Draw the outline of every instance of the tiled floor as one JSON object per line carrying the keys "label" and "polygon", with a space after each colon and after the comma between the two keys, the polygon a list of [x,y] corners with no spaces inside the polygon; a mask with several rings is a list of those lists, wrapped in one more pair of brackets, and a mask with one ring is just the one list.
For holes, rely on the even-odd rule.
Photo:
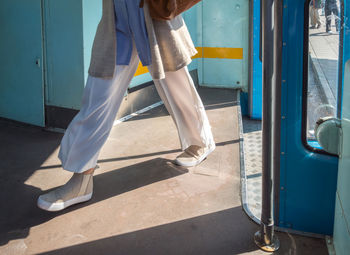
{"label": "tiled floor", "polygon": [[244,159],[245,176],[246,188],[246,196],[248,208],[252,215],[256,220],[260,220],[261,212],[261,204],[262,184],[261,180],[262,168],[262,140],[261,121],[248,119],[249,118],[243,118]]}

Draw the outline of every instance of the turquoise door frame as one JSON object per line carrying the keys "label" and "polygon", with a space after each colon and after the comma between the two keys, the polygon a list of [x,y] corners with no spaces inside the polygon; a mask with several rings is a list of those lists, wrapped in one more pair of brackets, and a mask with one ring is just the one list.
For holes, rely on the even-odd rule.
{"label": "turquoise door frame", "polygon": [[344,23],[343,57],[344,61],[344,75],[342,109],[342,134],[340,138],[341,142],[340,147],[339,165],[338,174],[338,181],[336,195],[335,217],[334,224],[334,247],[337,255],[342,255],[349,254],[350,248],[350,169],[350,23],[348,18],[350,17],[350,1],[346,0],[344,3],[344,16],[345,14]]}
{"label": "turquoise door frame", "polygon": [[0,117],[6,118],[40,126],[45,126],[44,109],[44,85],[43,62],[42,22],[42,13],[41,0],[2,0],[0,4],[0,54],[1,58],[0,79]]}
{"label": "turquoise door frame", "polygon": [[260,10],[261,0],[251,0],[251,21],[250,28],[251,32],[250,45],[250,64],[251,62],[250,70],[249,93],[249,114],[250,118],[257,119],[262,119],[262,62],[260,58]]}

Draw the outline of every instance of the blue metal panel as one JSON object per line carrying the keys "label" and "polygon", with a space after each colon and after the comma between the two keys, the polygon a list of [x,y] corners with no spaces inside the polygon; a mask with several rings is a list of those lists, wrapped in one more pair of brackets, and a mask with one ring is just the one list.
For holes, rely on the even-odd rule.
{"label": "blue metal panel", "polygon": [[44,100],[43,77],[43,67],[42,63],[43,59],[42,44],[42,15],[41,0],[2,0],[0,4],[0,54],[2,62],[0,72],[0,116],[7,118],[40,126],[44,126]]}
{"label": "blue metal panel", "polygon": [[286,81],[282,85],[282,110],[281,151],[280,201],[279,226],[290,228],[302,231],[326,234],[332,234],[333,226],[335,198],[335,192],[337,180],[337,173],[338,159],[335,157],[314,153],[307,150],[302,143],[302,123],[303,53],[304,35],[303,37],[304,23],[304,12],[305,0],[284,0],[283,35],[284,46],[283,51],[283,68],[282,79]]}
{"label": "blue metal panel", "polygon": [[253,38],[251,38],[253,41],[253,57],[252,55],[253,60],[251,68],[253,73],[252,78],[252,83],[251,87],[252,91],[250,93],[251,98],[250,99],[250,117],[256,119],[262,119],[262,63],[259,57],[260,53],[260,4],[261,0],[253,0],[253,22],[252,26],[253,30]]}
{"label": "blue metal panel", "polygon": [[204,47],[243,48],[243,60],[231,59],[209,59],[203,58],[200,66],[203,70],[201,72],[203,85],[214,87],[227,87],[229,88],[242,87],[244,91],[248,91],[248,46],[249,2],[245,0],[217,0],[219,1],[204,0],[202,4],[202,30],[203,28],[202,35],[203,36],[202,43],[203,48]]}
{"label": "blue metal panel", "polygon": [[[83,33],[82,1],[60,0],[48,0],[43,2],[45,3],[45,18],[46,64],[47,75],[46,86],[46,104],[56,106],[68,108],[80,109],[81,97],[84,86],[84,76]],[[98,15],[97,10],[95,15]]]}

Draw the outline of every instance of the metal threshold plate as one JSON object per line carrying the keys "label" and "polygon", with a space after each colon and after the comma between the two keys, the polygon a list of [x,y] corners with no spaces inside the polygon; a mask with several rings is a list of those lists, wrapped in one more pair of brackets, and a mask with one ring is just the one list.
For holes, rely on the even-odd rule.
{"label": "metal threshold plate", "polygon": [[254,220],[260,224],[261,213],[262,195],[262,136],[261,121],[257,120],[252,120],[246,117],[242,117],[242,122],[243,126],[241,128],[242,131],[241,136],[243,141],[241,146],[243,147],[243,152],[241,155],[243,158],[244,165],[242,171],[242,197],[244,208],[248,215]]}

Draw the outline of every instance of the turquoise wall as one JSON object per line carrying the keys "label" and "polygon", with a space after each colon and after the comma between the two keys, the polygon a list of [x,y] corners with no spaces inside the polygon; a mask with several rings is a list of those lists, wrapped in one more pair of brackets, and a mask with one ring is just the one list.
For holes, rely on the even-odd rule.
{"label": "turquoise wall", "polygon": [[[79,1],[59,0],[47,0],[44,7],[45,11],[45,29],[47,78],[46,83],[46,105],[75,109],[79,109],[81,101],[80,99],[88,76],[88,71],[90,60],[91,50],[97,26],[102,14],[102,1],[90,0]],[[183,14],[194,42],[196,46],[198,39],[197,28],[197,8],[193,8]],[[130,87],[134,87],[152,80],[150,73],[135,76],[131,82]],[[189,67],[190,70],[197,69],[198,61],[196,58]]]}
{"label": "turquoise wall", "polygon": [[[182,14],[182,15],[190,33],[192,39],[195,46],[200,46],[199,41],[200,41],[201,33],[202,29],[198,27],[201,23],[199,19],[199,12],[201,11],[201,7],[202,6],[198,5]],[[189,70],[194,70],[198,68],[198,59],[194,59],[190,65],[188,66]]]}
{"label": "turquoise wall", "polygon": [[218,0],[214,1],[208,0],[203,0],[198,8],[202,7],[202,16],[201,20],[202,34],[201,42],[203,47],[236,48],[243,48],[243,59],[232,59],[202,58],[199,68],[200,74],[200,81],[203,85],[211,87],[243,88],[244,92],[248,90],[248,62],[249,20],[249,1],[245,0]]}
{"label": "turquoise wall", "polygon": [[[0,116],[24,122],[45,126],[44,109],[45,105],[80,110],[81,98],[87,78],[92,45],[98,23],[102,14],[102,0],[4,0],[0,3],[2,19],[0,35],[2,39],[0,45],[2,56],[9,63],[2,66],[0,84],[1,93]],[[236,84],[232,87],[246,87],[248,78],[247,70],[248,62],[247,58],[248,50],[248,0],[220,0],[219,6],[210,0],[205,0],[183,14],[184,18],[196,47],[244,47],[244,60],[212,59],[205,60],[198,58],[194,59],[189,66],[190,70],[198,69],[200,82],[210,86],[220,84],[228,77],[240,81],[240,85]],[[147,73],[134,77],[130,86],[134,87],[152,80],[151,76]],[[20,76],[15,75],[15,70],[19,70],[24,80],[26,72],[32,81],[24,86]],[[210,22],[209,17],[221,21],[218,23]],[[25,110],[24,102],[29,105],[27,109],[33,109],[29,112]],[[11,13],[12,8],[19,10],[15,15]],[[30,50],[26,50],[25,45],[30,46]],[[34,66],[28,65],[28,61],[34,64]],[[35,64],[38,58],[39,64]],[[22,29],[23,25],[26,29]]]}

